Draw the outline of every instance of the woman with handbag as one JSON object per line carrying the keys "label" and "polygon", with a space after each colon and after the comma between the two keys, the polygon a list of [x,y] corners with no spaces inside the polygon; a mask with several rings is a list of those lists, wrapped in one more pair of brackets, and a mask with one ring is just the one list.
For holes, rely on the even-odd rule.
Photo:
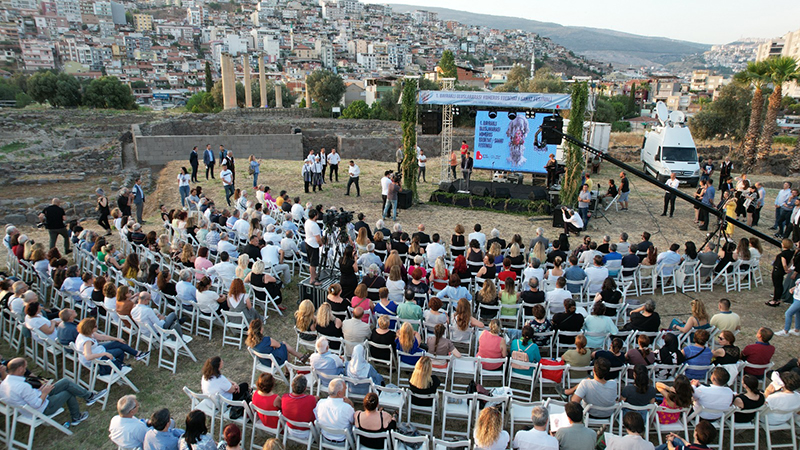
{"label": "woman with handbag", "polygon": [[253,185],[254,189],[257,186],[258,176],[260,172],[260,164],[252,153],[249,158],[249,163],[248,172],[253,178]]}

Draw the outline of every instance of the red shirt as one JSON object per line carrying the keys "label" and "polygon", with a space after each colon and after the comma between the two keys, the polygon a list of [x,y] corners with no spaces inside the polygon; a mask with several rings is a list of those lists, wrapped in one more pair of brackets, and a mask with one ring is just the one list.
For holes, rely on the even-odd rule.
{"label": "red shirt", "polygon": [[[775,351],[775,347],[769,344],[758,342],[748,345],[742,350],[741,359],[752,364],[764,365],[769,363]],[[765,369],[745,368],[745,373],[759,377],[764,376]]]}
{"label": "red shirt", "polygon": [[[252,404],[263,410],[270,411],[276,411],[279,409],[274,405],[277,394],[273,394],[265,396],[256,391],[252,397]],[[277,417],[268,416],[258,413],[261,420],[264,425],[270,428],[276,428],[278,421]]]}
{"label": "red shirt", "polygon": [[462,144],[461,149],[460,147],[461,153],[462,155],[466,154],[469,148],[467,144]]}
{"label": "red shirt", "polygon": [[503,283],[508,278],[510,278],[515,281],[517,280],[517,276],[516,272],[512,271],[511,270],[507,271],[504,270],[497,275],[498,280],[502,281]]}
{"label": "red shirt", "polygon": [[[283,414],[287,419],[300,422],[314,422],[315,418],[314,409],[317,403],[316,397],[307,394],[297,395],[291,393],[281,396],[281,410]],[[306,430],[309,428],[301,427],[296,427],[288,424],[289,427],[297,430]]]}

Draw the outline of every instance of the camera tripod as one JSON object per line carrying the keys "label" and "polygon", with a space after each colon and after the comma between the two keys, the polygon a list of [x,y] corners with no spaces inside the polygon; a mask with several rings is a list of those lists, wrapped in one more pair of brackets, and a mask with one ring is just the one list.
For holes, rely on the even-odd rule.
{"label": "camera tripod", "polygon": [[[323,234],[325,236],[324,243],[321,249],[319,272],[319,278],[323,280],[328,278],[339,279],[339,261],[342,255],[342,248],[343,242],[340,241],[347,238],[347,232],[346,228],[336,228],[327,224],[324,229]],[[331,249],[334,255],[330,258]]]}
{"label": "camera tripod", "polygon": [[727,232],[728,221],[727,220],[728,217],[724,210],[726,205],[730,202],[736,200],[731,197],[715,209],[723,213],[717,216],[717,223],[714,230],[708,234],[700,249],[705,249],[709,242],[712,242],[716,237],[715,248],[718,252],[721,247],[719,246],[724,238],[726,244],[731,241],[730,237]]}

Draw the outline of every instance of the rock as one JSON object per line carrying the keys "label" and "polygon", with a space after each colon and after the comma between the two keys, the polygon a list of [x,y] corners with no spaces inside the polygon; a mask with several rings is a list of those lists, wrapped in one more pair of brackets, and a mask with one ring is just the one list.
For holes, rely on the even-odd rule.
{"label": "rock", "polygon": [[23,201],[27,206],[31,206],[35,205],[37,200],[36,199],[32,197],[27,197],[29,198],[25,198]]}
{"label": "rock", "polygon": [[21,214],[10,214],[5,216],[5,222],[8,223],[16,225],[21,225],[27,222],[26,216]]}
{"label": "rock", "polygon": [[27,223],[32,224],[39,223],[39,221],[38,214],[35,214],[31,213],[26,215],[26,221]]}

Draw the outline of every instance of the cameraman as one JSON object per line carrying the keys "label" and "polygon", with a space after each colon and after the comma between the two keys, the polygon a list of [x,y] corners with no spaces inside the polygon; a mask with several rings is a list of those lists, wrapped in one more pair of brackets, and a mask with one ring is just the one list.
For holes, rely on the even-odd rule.
{"label": "cameraman", "polygon": [[584,224],[582,219],[580,215],[575,213],[575,211],[564,206],[561,207],[562,213],[562,217],[564,225],[564,232],[568,237],[571,231],[576,234],[582,231]]}
{"label": "cameraman", "polygon": [[49,249],[56,248],[58,236],[62,237],[64,241],[64,246],[65,254],[71,253],[69,234],[65,225],[66,215],[64,209],[60,206],[61,202],[58,198],[52,198],[52,204],[44,209],[39,215],[40,222],[42,221],[50,236]]}
{"label": "cameraman", "polygon": [[400,181],[401,177],[400,174],[394,174],[392,181],[388,188],[387,196],[387,200],[383,211],[382,218],[386,219],[388,212],[389,207],[391,207],[393,211],[393,221],[397,221],[397,212],[398,194],[401,190]]}

